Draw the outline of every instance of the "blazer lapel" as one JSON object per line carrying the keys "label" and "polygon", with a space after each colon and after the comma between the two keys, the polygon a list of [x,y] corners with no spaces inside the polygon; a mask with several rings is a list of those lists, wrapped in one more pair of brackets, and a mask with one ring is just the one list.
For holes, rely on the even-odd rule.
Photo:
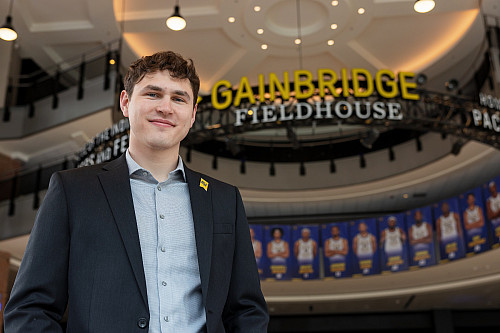
{"label": "blazer lapel", "polygon": [[209,183],[202,179],[200,174],[195,172],[184,166],[187,181],[189,189],[191,205],[193,217],[199,267],[202,289],[203,304],[206,306],[207,295],[209,282],[211,262],[212,252],[213,228],[212,199],[212,188]]}
{"label": "blazer lapel", "polygon": [[148,306],[147,297],[146,285],[138,232],[129,179],[129,172],[125,157],[125,153],[121,157],[103,166],[104,172],[98,175],[100,181],[103,188],[126,250],[131,265],[146,307]]}

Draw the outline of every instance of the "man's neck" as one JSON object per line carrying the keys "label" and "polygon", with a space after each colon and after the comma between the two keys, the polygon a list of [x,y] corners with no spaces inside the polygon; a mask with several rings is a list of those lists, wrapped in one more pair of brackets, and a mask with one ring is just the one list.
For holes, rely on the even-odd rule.
{"label": "man's neck", "polygon": [[179,153],[178,149],[173,148],[168,150],[163,151],[147,149],[138,149],[130,145],[129,152],[132,158],[143,168],[148,170],[158,182],[162,182],[168,179],[168,174],[178,166],[178,157]]}

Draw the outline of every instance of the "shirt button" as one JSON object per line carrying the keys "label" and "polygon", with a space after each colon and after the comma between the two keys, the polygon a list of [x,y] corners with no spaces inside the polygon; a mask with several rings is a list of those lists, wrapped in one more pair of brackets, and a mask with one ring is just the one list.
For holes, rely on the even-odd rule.
{"label": "shirt button", "polygon": [[165,252],[166,251],[165,247],[161,247],[161,252]]}
{"label": "shirt button", "polygon": [[146,328],[148,326],[148,322],[146,318],[139,318],[138,322],[137,323],[138,326],[142,329]]}
{"label": "shirt button", "polygon": [[168,284],[164,281],[162,281],[162,285],[165,286]]}
{"label": "shirt button", "polygon": [[143,176],[147,176],[148,174],[148,172],[144,171],[143,174]]}
{"label": "shirt button", "polygon": [[165,316],[164,319],[167,323],[169,321],[168,316]]}
{"label": "shirt button", "polygon": [[161,191],[161,186],[157,186],[157,190],[160,191]]}
{"label": "shirt button", "polygon": [[160,219],[164,219],[166,217],[162,214],[159,215]]}

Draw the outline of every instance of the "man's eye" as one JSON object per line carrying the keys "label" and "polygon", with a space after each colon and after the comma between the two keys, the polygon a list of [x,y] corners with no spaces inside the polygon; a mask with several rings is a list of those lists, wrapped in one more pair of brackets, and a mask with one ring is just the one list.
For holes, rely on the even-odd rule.
{"label": "man's eye", "polygon": [[174,97],[174,99],[173,97],[174,101],[184,103],[185,101],[183,98],[179,97]]}
{"label": "man's eye", "polygon": [[147,93],[147,96],[152,97],[157,97],[158,96],[157,93]]}

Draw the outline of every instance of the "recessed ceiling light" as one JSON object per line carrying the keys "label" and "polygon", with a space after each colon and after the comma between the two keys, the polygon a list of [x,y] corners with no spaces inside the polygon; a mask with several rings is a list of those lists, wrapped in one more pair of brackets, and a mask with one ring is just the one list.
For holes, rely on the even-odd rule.
{"label": "recessed ceiling light", "polygon": [[228,20],[229,23],[234,23],[235,21],[235,17],[229,17]]}
{"label": "recessed ceiling light", "polygon": [[329,40],[328,39],[327,44],[331,46],[332,44],[333,46],[335,42],[334,41],[334,40]]}
{"label": "recessed ceiling light", "polygon": [[339,1],[335,0],[333,0],[331,3],[332,6],[337,6],[339,3]]}
{"label": "recessed ceiling light", "polygon": [[261,11],[261,7],[259,6],[254,6],[254,11],[257,12]]}
{"label": "recessed ceiling light", "polygon": [[414,10],[419,13],[426,13],[431,11],[435,6],[435,1],[433,0],[417,0],[414,5]]}
{"label": "recessed ceiling light", "polygon": [[361,8],[358,9],[358,14],[362,15],[363,14],[365,13],[365,9],[361,7]]}
{"label": "recessed ceiling light", "polygon": [[261,47],[261,49],[265,50],[268,49],[268,45],[266,44],[262,44]]}
{"label": "recessed ceiling light", "polygon": [[259,28],[258,30],[257,28],[257,34],[263,34],[264,33],[264,29]]}
{"label": "recessed ceiling light", "polygon": [[338,27],[338,25],[336,24],[331,24],[330,28],[333,30],[337,29]]}
{"label": "recessed ceiling light", "polygon": [[294,43],[295,41],[295,45],[296,43],[297,45],[301,44],[301,40],[302,39],[299,38],[295,39]]}
{"label": "recessed ceiling light", "polygon": [[406,193],[402,195],[404,199],[406,199],[410,196]]}

